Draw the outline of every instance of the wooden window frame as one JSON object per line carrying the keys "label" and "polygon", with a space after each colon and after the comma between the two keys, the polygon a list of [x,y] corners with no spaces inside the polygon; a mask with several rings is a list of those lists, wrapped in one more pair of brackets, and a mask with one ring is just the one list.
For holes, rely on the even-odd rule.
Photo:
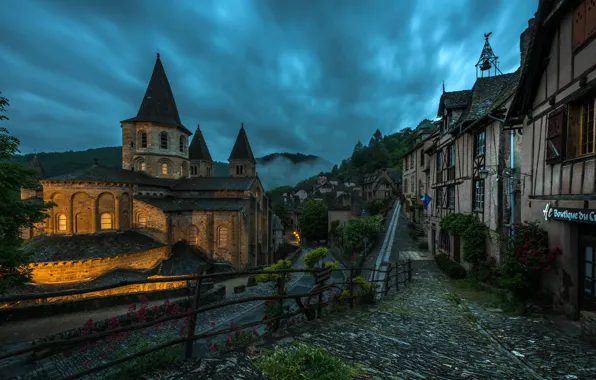
{"label": "wooden window frame", "polygon": [[[595,116],[596,102],[596,97],[592,97],[582,104],[580,108],[580,115],[579,119],[580,123],[579,138],[580,136],[579,147],[579,157],[592,155],[596,153],[596,146],[595,142],[596,130],[596,120]],[[592,145],[590,150],[588,145],[584,151],[584,136],[590,137],[590,131],[591,133],[591,141],[587,143]]]}
{"label": "wooden window frame", "polygon": [[[474,179],[473,182],[472,210],[475,212],[479,212],[484,213],[485,197],[485,180],[481,179]],[[479,193],[478,188],[482,188],[482,193],[480,198],[478,197]],[[477,184],[480,185],[481,186],[477,186]]]}
{"label": "wooden window frame", "polygon": [[566,107],[560,107],[553,112],[548,116],[546,125],[545,158],[547,163],[552,164],[560,162],[565,159],[566,147],[566,143],[565,139],[566,133]]}
{"label": "wooden window frame", "polygon": [[[474,157],[486,156],[486,131],[483,130],[475,135],[474,138]],[[482,151],[480,151],[480,146],[482,146]],[[479,136],[483,136],[482,140]],[[482,144],[479,143],[482,141]]]}

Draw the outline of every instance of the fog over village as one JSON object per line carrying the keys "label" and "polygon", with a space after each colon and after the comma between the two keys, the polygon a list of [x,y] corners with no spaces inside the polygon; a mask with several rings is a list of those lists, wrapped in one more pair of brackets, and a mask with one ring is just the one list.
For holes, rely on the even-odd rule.
{"label": "fog over village", "polygon": [[217,0],[164,2],[156,0],[0,0],[0,380],[121,379],[285,379],[596,379],[596,0],[453,1]]}

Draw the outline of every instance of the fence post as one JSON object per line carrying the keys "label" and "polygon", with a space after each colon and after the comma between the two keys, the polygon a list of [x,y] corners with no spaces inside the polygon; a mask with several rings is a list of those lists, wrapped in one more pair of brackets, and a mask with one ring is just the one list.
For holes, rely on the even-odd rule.
{"label": "fence post", "polygon": [[385,291],[384,292],[384,296],[388,296],[388,294],[390,287],[390,278],[392,271],[392,265],[389,261],[387,268],[387,271],[386,276],[384,282]]}
{"label": "fence post", "polygon": [[349,285],[349,306],[351,310],[353,307],[353,282],[352,280],[354,276],[354,265],[352,262],[350,270]]}
{"label": "fence post", "polygon": [[411,282],[412,276],[412,263],[411,259],[408,259],[407,265],[408,267],[408,282]]}
{"label": "fence post", "polygon": [[[200,301],[200,295],[202,284],[202,277],[198,277],[195,293],[195,296],[192,305],[192,310],[195,311],[199,305]],[[196,325],[197,314],[196,312],[191,315],[189,323],[189,329],[187,334],[187,338],[191,338],[195,333]],[[186,342],[186,351],[185,355],[187,359],[192,357],[194,341],[190,340]],[[203,269],[199,268],[198,272],[199,276],[203,276]]]}
{"label": "fence post", "polygon": [[399,284],[400,266],[399,261],[396,261],[395,264],[396,273],[395,282],[396,292],[398,292],[399,288]]}
{"label": "fence post", "polygon": [[[283,297],[285,294],[285,273],[280,273],[280,275],[278,285],[278,295]],[[280,299],[279,302],[279,316],[283,315],[284,313],[284,299]],[[276,320],[274,324],[274,330],[278,329],[281,322],[281,320]],[[285,269],[285,266],[282,266],[282,269]]]}

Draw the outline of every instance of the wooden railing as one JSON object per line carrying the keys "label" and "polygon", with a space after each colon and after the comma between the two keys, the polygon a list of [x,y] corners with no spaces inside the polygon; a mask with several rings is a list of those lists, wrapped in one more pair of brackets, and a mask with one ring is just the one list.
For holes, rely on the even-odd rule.
{"label": "wooden railing", "polygon": [[[310,321],[321,317],[323,308],[333,301],[324,301],[323,293],[332,289],[349,290],[349,295],[341,298],[348,301],[350,309],[354,307],[354,301],[358,298],[355,294],[357,284],[352,280],[359,272],[355,267],[346,269],[288,269],[272,271],[247,271],[234,273],[234,277],[251,276],[262,274],[272,274],[279,275],[277,282],[277,295],[258,296],[220,302],[204,306],[200,306],[201,286],[204,281],[223,276],[230,276],[230,273],[203,274],[174,278],[181,280],[196,281],[191,310],[173,315],[167,315],[142,323],[129,325],[74,338],[43,342],[0,354],[0,360],[44,350],[51,350],[56,353],[65,351],[89,342],[96,342],[103,338],[125,332],[135,331],[182,318],[190,317],[190,324],[187,335],[115,360],[82,371],[64,379],[74,379],[101,371],[148,354],[179,344],[186,344],[185,356],[192,357],[194,341],[230,333],[266,324],[277,326],[279,321],[302,314]],[[297,310],[289,312],[270,318],[224,329],[196,334],[196,320],[198,314],[232,305],[258,301],[279,301],[281,307],[287,298],[296,301]],[[371,290],[375,295],[388,295],[391,288],[399,289],[400,284],[406,286],[412,279],[411,260],[400,263],[389,263],[386,271],[373,268],[362,268],[363,271],[374,272]],[[109,288],[132,284],[172,281],[172,278],[128,281],[114,285],[91,288],[26,295],[0,297],[0,302],[18,301],[86,293]],[[308,293],[287,295],[285,287],[285,276],[292,273],[306,273],[314,276],[315,285]],[[349,281],[329,283],[332,272],[350,272]],[[384,280],[376,280],[376,273],[385,273]],[[306,297],[306,302],[301,301]]]}

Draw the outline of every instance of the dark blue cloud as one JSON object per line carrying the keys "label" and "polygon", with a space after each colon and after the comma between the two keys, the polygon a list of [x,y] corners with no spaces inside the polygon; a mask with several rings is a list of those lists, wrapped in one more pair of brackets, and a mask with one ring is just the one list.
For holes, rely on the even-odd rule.
{"label": "dark blue cloud", "polygon": [[184,123],[192,131],[199,122],[215,160],[227,160],[241,121],[245,124],[253,150],[258,157],[278,150],[319,155],[334,162],[347,156],[358,139],[366,142],[377,127],[386,134],[417,125],[422,118],[435,115],[443,79],[448,91],[472,87],[476,76],[475,65],[484,42],[483,33],[492,31],[491,43],[505,73],[516,69],[519,64],[519,36],[536,10],[537,0],[520,1],[397,1],[267,0],[185,1],[169,2],[153,0],[102,1],[90,0],[21,1],[1,0],[0,5],[0,91],[12,101],[6,125],[21,141],[22,152],[75,150],[120,144],[119,121],[136,114],[159,49]]}

